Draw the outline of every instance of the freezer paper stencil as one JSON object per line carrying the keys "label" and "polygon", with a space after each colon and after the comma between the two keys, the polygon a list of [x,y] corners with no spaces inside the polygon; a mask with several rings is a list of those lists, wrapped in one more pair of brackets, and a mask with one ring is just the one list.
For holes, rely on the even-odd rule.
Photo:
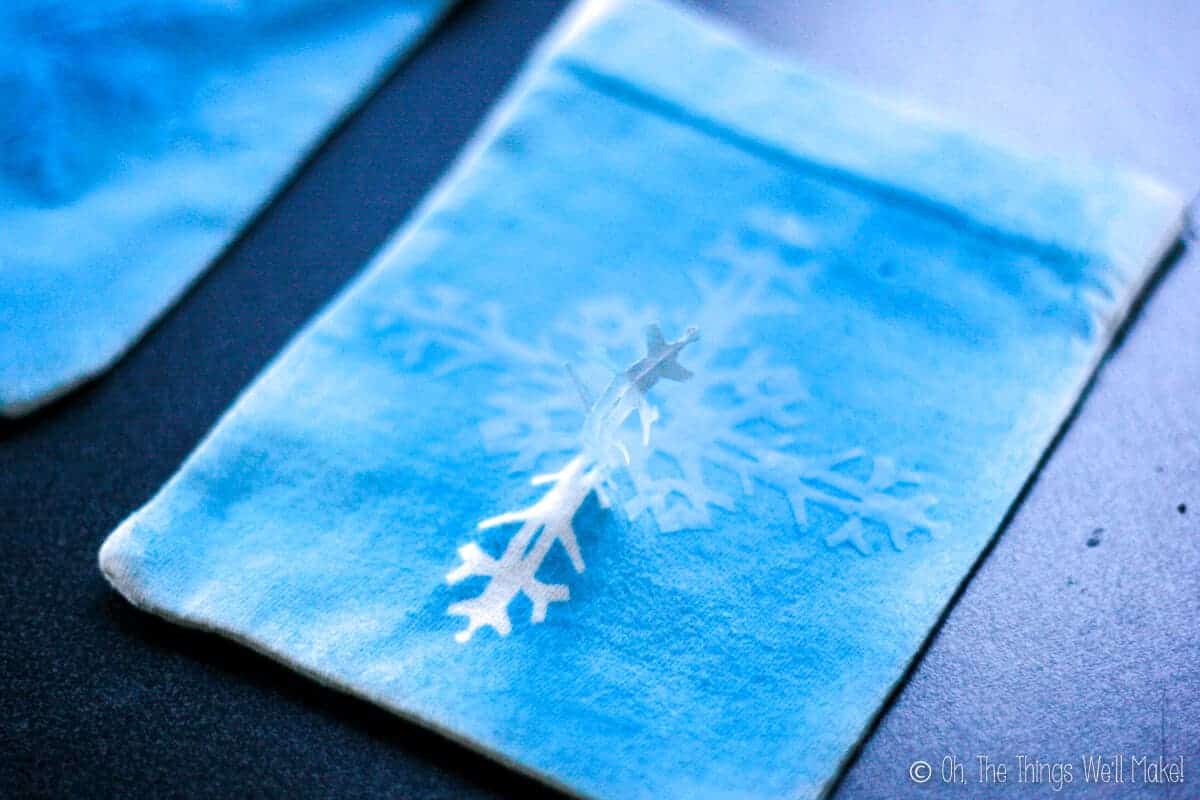
{"label": "freezer paper stencil", "polygon": [[366,271],[275,360],[155,498],[120,527],[101,550],[101,569],[133,604],[182,623],[219,632],[575,793],[607,797],[812,797],[826,789],[991,537],[1078,397],[1130,303],[1180,229],[1182,203],[1153,182],[1123,173],[1011,154],[919,112],[826,80],[760,52],[694,14],[650,0],[577,5],[549,38],[453,171]]}
{"label": "freezer paper stencil", "polygon": [[441,13],[448,0],[367,1],[315,0],[8,0],[0,8],[0,321],[0,416],[19,416],[51,400],[106,368],[183,292],[269,198],[334,122]]}

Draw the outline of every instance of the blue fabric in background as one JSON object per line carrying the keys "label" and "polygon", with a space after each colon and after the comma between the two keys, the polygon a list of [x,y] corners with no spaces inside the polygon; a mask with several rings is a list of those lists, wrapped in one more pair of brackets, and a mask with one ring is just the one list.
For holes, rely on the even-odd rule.
{"label": "blue fabric in background", "polygon": [[[1024,484],[1154,264],[1179,230],[1181,203],[1170,193],[1134,175],[1013,156],[905,107],[878,100],[763,56],[706,23],[662,4],[634,2],[582,5],[551,39],[459,166],[374,264],[256,382],[157,497],[116,531],[100,554],[105,575],[135,604],[183,623],[222,632],[324,681],[439,729],[563,787],[601,796],[814,795],[829,783]],[[662,412],[647,450],[629,430],[632,462],[604,509],[592,498],[575,518],[581,564],[556,545],[536,565],[540,581],[569,588],[539,621],[529,597],[515,591],[494,623],[469,631],[465,617],[448,612],[496,587],[484,574],[449,584],[468,545],[498,560],[516,534],[513,526],[477,531],[477,522],[539,499],[528,478],[569,459],[583,415],[561,364],[569,360],[595,392],[609,376],[593,350],[622,366],[642,355],[642,326],[657,320],[670,337],[696,322],[703,338],[680,356],[695,378],[651,389]]]}
{"label": "blue fabric in background", "polygon": [[104,369],[190,284],[271,196],[331,125],[443,11],[449,0],[353,3],[342,0],[206,0],[69,2],[65,0],[12,0],[0,12],[0,236],[0,415],[17,416],[41,405]]}

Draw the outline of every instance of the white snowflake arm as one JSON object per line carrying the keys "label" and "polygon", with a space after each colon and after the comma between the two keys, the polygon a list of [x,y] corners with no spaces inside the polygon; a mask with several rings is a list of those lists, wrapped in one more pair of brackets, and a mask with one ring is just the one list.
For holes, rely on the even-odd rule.
{"label": "white snowflake arm", "polygon": [[483,530],[520,521],[521,527],[508,543],[502,556],[498,560],[488,555],[475,543],[469,543],[458,550],[463,563],[445,577],[452,586],[471,576],[481,575],[489,578],[488,585],[478,597],[452,604],[447,613],[468,617],[468,627],[456,634],[456,641],[467,642],[479,627],[490,626],[503,637],[512,630],[507,608],[518,593],[524,593],[533,605],[530,621],[537,623],[544,621],[549,603],[569,599],[569,588],[561,584],[547,584],[537,579],[535,575],[554,543],[559,542],[563,545],[576,572],[584,572],[585,566],[573,527],[573,518],[600,476],[595,468],[589,469],[585,457],[577,456],[556,474],[536,476],[532,483],[551,487],[539,501],[523,510],[497,515],[478,524],[478,529]]}
{"label": "white snowflake arm", "polygon": [[584,419],[583,450],[557,473],[535,476],[530,483],[551,486],[542,498],[527,508],[494,516],[478,524],[479,531],[519,522],[521,526],[497,560],[471,542],[458,550],[462,563],[445,577],[452,586],[472,576],[486,576],[489,582],[479,596],[452,604],[447,613],[467,617],[467,627],[455,635],[458,642],[466,643],[480,627],[489,626],[503,637],[512,630],[507,608],[518,593],[524,593],[532,603],[531,622],[544,622],[549,603],[569,599],[569,587],[561,584],[546,584],[535,576],[555,542],[562,543],[577,573],[586,569],[573,527],[573,518],[589,494],[596,489],[603,506],[608,507],[609,500],[601,485],[607,477],[608,459],[604,456],[615,447],[629,460],[628,451],[617,437],[617,431],[636,408],[641,416],[644,435],[648,440],[649,426],[658,416],[645,397],[645,392],[660,379],[687,380],[692,374],[676,361],[681,349],[697,339],[698,332],[692,328],[678,341],[666,343],[656,325],[647,330],[647,355],[615,378],[602,397],[595,402]]}

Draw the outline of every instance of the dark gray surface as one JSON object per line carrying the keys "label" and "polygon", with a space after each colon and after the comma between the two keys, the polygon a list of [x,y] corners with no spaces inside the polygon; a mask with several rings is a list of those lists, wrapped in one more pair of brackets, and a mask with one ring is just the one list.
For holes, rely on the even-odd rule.
{"label": "dark gray surface", "polygon": [[[103,584],[94,557],[105,534],[161,485],[235,396],[299,326],[349,278],[443,170],[560,4],[496,0],[469,4],[336,136],[199,286],[109,376],[24,422],[0,430],[0,796],[527,796],[538,787],[476,755],[358,701],[324,689],[227,641],[164,623],[131,609]],[[1125,784],[1109,796],[1188,798],[1200,790],[1200,423],[1200,263],[1193,253],[1168,269],[1007,527],[845,777],[840,797],[980,796],[979,785],[916,787],[907,780],[910,761],[954,754],[972,771],[977,753],[1011,763],[1019,753],[1052,761],[1112,750],[1185,755],[1188,783],[1165,790]],[[1128,162],[1190,192],[1200,185],[1200,6],[1192,3],[1107,7],[983,2],[905,5],[706,0],[707,5],[786,51],[872,87],[901,94],[1026,147]],[[1084,796],[1077,767],[1075,783],[1061,792],[1015,783],[986,792],[990,797]]]}

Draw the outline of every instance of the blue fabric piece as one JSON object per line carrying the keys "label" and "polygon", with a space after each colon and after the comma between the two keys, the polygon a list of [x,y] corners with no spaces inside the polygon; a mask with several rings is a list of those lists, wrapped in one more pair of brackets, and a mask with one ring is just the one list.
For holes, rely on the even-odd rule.
{"label": "blue fabric piece", "polygon": [[12,0],[0,10],[0,210],[0,415],[14,416],[33,409],[106,368],[189,285],[288,176],[301,157],[362,92],[439,16],[449,0],[350,3],[339,0],[205,0],[73,2],[69,0]]}
{"label": "blue fabric piece", "polygon": [[[1015,155],[911,109],[845,87],[764,55],[700,18],[651,0],[582,4],[556,29],[455,169],[360,278],[295,340],[235,405],[164,489],[111,536],[99,555],[104,575],[134,604],[182,623],[221,632],[315,677],[435,728],[559,786],[593,796],[816,796],[829,784],[1006,513],[1080,393],[1144,281],[1179,231],[1183,203],[1153,182],[1126,173]],[[596,409],[631,385],[643,386],[659,414],[632,407],[617,435],[626,454],[571,516],[534,529],[507,514],[582,486],[570,472],[534,487],[531,477],[563,469],[587,450]],[[638,416],[651,421],[646,445]]]}

